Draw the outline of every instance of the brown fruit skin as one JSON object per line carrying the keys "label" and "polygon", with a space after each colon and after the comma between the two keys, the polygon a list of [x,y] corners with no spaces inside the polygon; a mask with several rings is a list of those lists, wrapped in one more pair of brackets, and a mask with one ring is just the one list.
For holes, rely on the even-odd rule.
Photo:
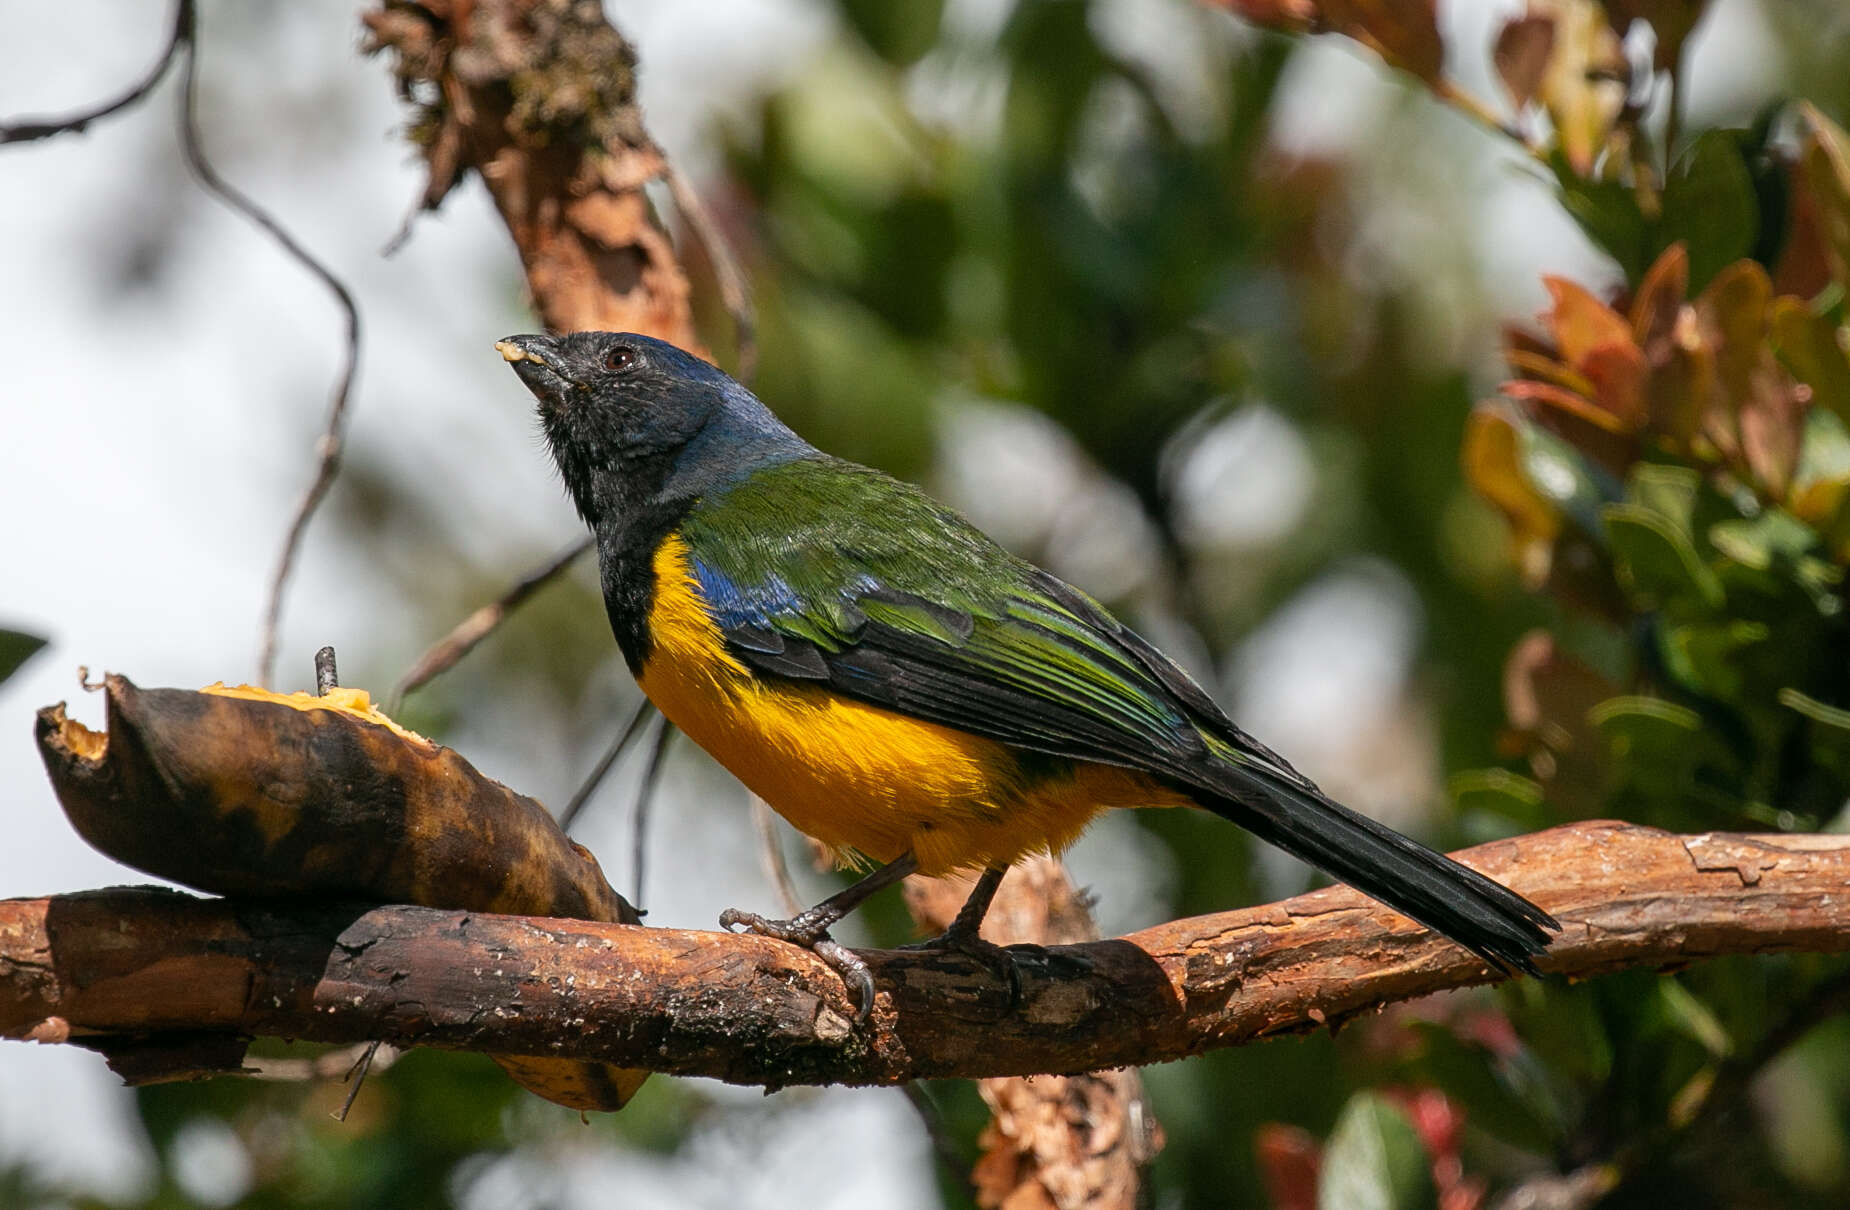
{"label": "brown fruit skin", "polygon": [[[639,924],[641,916],[605,880],[593,856],[568,838],[541,804],[482,775],[456,752],[342,709],[175,689],[139,689],[123,676],[106,676],[107,735],[98,735],[67,718],[62,702],[38,712],[37,744],[58,797],[74,829],[100,852],[141,870],[209,893],[267,899],[350,899],[461,910]],[[494,1056],[510,1075],[537,1094],[576,1109],[617,1110],[646,1078],[645,1072],[569,1060]]]}

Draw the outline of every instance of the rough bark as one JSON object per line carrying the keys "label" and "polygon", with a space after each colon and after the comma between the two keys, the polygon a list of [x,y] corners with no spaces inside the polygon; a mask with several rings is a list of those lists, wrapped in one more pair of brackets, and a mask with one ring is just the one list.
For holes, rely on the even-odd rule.
{"label": "rough bark", "polygon": [[667,170],[662,154],[648,134],[636,99],[636,52],[604,16],[598,0],[388,0],[363,16],[371,51],[390,51],[402,95],[417,107],[410,135],[423,151],[429,175],[418,209],[434,209],[467,173],[479,173],[518,250],[535,306],[549,330],[636,330],[703,353],[693,327],[687,279],[643,189]]}
{"label": "rough bark", "polygon": [[[345,1043],[359,1040],[592,1059],[773,1087],[803,1083],[885,1084],[925,1077],[1067,1074],[1162,1061],[1271,1036],[1329,1026],[1393,1001],[1494,979],[1470,954],[1350,890],[1337,886],[1261,907],[1171,922],[1121,938],[1022,954],[1018,1003],[999,974],[965,958],[916,952],[869,952],[881,1000],[869,1026],[857,1030],[840,979],[809,953],[759,937],[397,907],[291,908],[143,890],[114,890],[0,903],[0,1034],[58,1042],[92,1036],[232,1032]],[[1540,964],[1551,973],[1582,976],[1628,967],[1678,965],[1719,954],[1850,950],[1850,836],[1673,834],[1627,824],[1594,821],[1477,847],[1460,856],[1558,914],[1566,928]]]}

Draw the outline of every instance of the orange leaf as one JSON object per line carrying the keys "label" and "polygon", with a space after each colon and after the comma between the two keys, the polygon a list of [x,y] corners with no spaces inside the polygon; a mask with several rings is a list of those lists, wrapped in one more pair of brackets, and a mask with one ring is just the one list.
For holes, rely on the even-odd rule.
{"label": "orange leaf", "polygon": [[1553,300],[1553,308],[1542,317],[1554,335],[1562,360],[1582,370],[1583,359],[1593,348],[1610,343],[1631,343],[1632,329],[1625,319],[1577,283],[1558,276],[1544,276],[1543,281]]}
{"label": "orange leaf", "polygon": [[1632,302],[1629,315],[1634,341],[1648,352],[1653,342],[1669,338],[1679,308],[1687,296],[1689,280],[1689,261],[1686,246],[1679,241],[1665,249],[1646,273]]}
{"label": "orange leaf", "polygon": [[1524,377],[1553,384],[1580,395],[1592,395],[1594,388],[1592,382],[1577,370],[1543,354],[1516,348],[1505,348],[1505,359],[1512,369]]}
{"label": "orange leaf", "polygon": [[1622,418],[1582,397],[1552,384],[1527,380],[1513,380],[1504,383],[1500,388],[1501,392],[1510,398],[1539,404],[1577,418],[1605,432],[1621,435],[1629,431]]}
{"label": "orange leaf", "polygon": [[1555,25],[1551,16],[1531,14],[1509,20],[1497,35],[1493,56],[1496,70],[1515,107],[1520,111],[1536,99],[1554,47]]}
{"label": "orange leaf", "polygon": [[1677,308],[1669,339],[1651,347],[1651,370],[1646,384],[1647,406],[1651,429],[1669,438],[1677,449],[1684,452],[1701,427],[1708,401],[1715,391],[1715,352],[1703,336],[1693,306],[1685,305]]}
{"label": "orange leaf", "polygon": [[1803,436],[1804,409],[1790,382],[1769,359],[1750,376],[1749,394],[1739,405],[1738,421],[1743,457],[1753,475],[1772,498],[1784,500],[1798,465]]}
{"label": "orange leaf", "polygon": [[1255,1133],[1254,1145],[1262,1180],[1274,1210],[1317,1210],[1321,1148],[1309,1133],[1298,1127],[1273,1122],[1262,1124]]}
{"label": "orange leaf", "polygon": [[1211,0],[1220,6],[1255,24],[1292,31],[1300,31],[1313,27],[1317,19],[1317,8],[1314,0]]}
{"label": "orange leaf", "polygon": [[1582,368],[1594,387],[1593,398],[1606,411],[1618,417],[1627,430],[1636,431],[1644,427],[1647,416],[1643,392],[1646,364],[1643,352],[1628,339],[1625,343],[1604,343],[1590,350],[1582,360]]}
{"label": "orange leaf", "polygon": [[1622,81],[1629,73],[1622,47],[1595,0],[1531,0],[1531,10],[1552,13],[1555,23],[1554,48],[1538,92],[1555,128],[1562,153],[1575,173],[1588,178],[1612,134],[1627,93]]}
{"label": "orange leaf", "polygon": [[1439,80],[1443,64],[1444,50],[1437,24],[1434,0],[1320,0],[1319,6],[1327,25],[1371,47],[1390,63],[1430,84]]}
{"label": "orange leaf", "polygon": [[1524,410],[1538,425],[1562,438],[1585,456],[1621,477],[1637,455],[1636,432],[1624,420],[1585,398],[1545,383],[1518,380],[1503,384],[1501,390],[1505,396],[1524,405]]}
{"label": "orange leaf", "polygon": [[1772,292],[1771,280],[1757,261],[1745,259],[1729,265],[1718,273],[1696,301],[1696,310],[1703,327],[1703,335],[1715,350],[1715,367],[1721,395],[1716,402],[1732,413],[1744,406],[1755,390],[1753,378],[1772,357],[1766,340]]}
{"label": "orange leaf", "polygon": [[1836,282],[1850,287],[1850,136],[1807,101],[1799,106],[1800,120],[1805,132],[1801,163],[1810,198],[1816,206],[1817,216]]}
{"label": "orange leaf", "polygon": [[1461,455],[1466,477],[1476,491],[1506,516],[1511,527],[1518,560],[1525,582],[1535,587],[1545,581],[1550,567],[1553,542],[1561,529],[1561,519],[1553,504],[1534,489],[1522,467],[1521,435],[1511,417],[1495,405],[1478,405],[1468,420]]}

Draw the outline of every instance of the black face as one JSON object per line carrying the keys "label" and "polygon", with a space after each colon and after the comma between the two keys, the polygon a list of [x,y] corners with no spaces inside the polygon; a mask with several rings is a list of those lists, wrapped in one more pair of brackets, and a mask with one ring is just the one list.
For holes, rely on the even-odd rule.
{"label": "black face", "polygon": [[495,345],[539,402],[539,412],[551,449],[581,514],[593,523],[612,508],[645,496],[658,487],[677,452],[699,433],[723,401],[727,379],[718,369],[664,342],[628,333],[581,332],[559,337],[525,335],[506,338]]}
{"label": "black face", "polygon": [[540,402],[542,417],[564,419],[575,428],[593,425],[606,429],[608,437],[619,438],[619,430],[630,439],[654,445],[650,430],[664,430],[655,436],[666,437],[685,426],[677,422],[699,394],[697,381],[707,375],[688,373],[689,363],[710,370],[706,365],[661,342],[628,333],[583,332],[557,337],[531,335],[513,336],[497,342],[497,348]]}

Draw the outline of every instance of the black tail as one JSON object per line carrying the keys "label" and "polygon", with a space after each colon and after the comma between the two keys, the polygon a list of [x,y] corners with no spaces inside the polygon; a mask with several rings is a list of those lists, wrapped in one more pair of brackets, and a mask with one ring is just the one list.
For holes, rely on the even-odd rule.
{"label": "black tail", "polygon": [[1220,765],[1216,782],[1240,784],[1238,797],[1198,794],[1201,804],[1283,850],[1452,939],[1502,970],[1538,974],[1532,958],[1544,951],[1559,924],[1552,916],[1501,884],[1323,796],[1312,787],[1269,776],[1265,770]]}

